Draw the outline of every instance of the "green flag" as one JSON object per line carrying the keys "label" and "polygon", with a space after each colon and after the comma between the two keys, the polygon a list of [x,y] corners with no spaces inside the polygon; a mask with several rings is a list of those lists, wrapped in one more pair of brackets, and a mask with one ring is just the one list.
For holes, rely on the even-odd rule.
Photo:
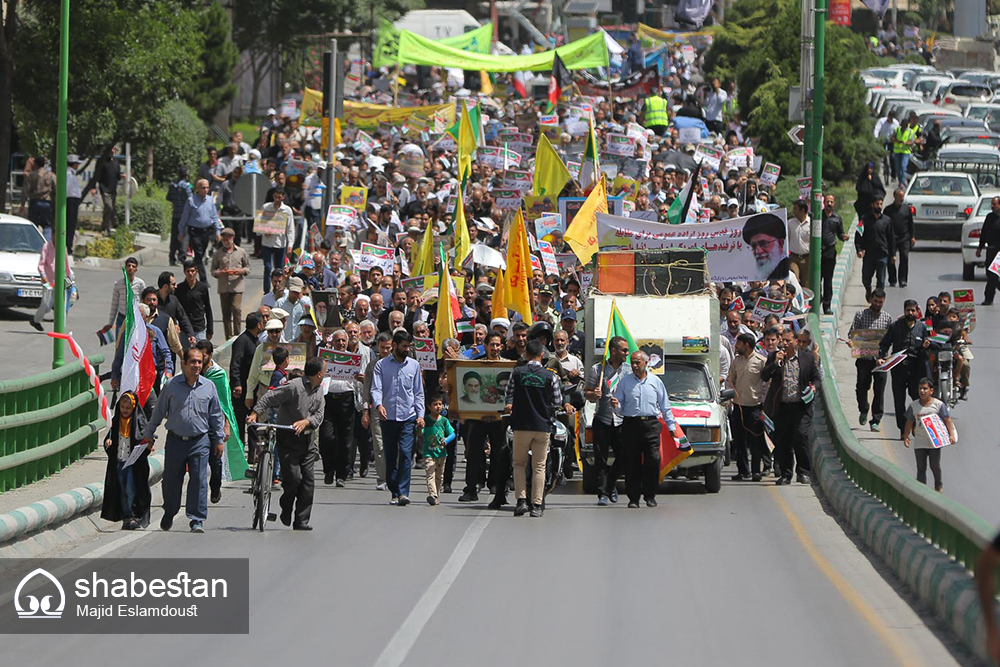
{"label": "green flag", "polygon": [[613,299],[606,340],[603,358],[606,363],[608,357],[610,340],[619,335],[627,341],[630,355],[639,349],[627,326],[621,313],[617,308],[616,302]]}

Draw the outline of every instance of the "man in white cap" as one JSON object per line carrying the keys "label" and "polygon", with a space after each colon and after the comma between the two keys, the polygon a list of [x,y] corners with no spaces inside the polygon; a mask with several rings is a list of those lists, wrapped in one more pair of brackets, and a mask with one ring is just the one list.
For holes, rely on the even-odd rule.
{"label": "man in white cap", "polygon": [[731,198],[727,201],[726,212],[725,210],[726,216],[724,219],[731,219],[739,217],[739,200],[735,198]]}
{"label": "man in white cap", "polygon": [[303,315],[308,313],[311,306],[311,299],[302,295],[303,287],[302,279],[293,275],[288,281],[288,292],[286,296],[276,302],[275,307],[288,312],[289,318],[285,327],[285,340],[293,341],[298,339],[300,331],[299,323]]}
{"label": "man in white cap", "polygon": [[272,107],[267,109],[266,114],[266,119],[263,124],[267,126],[272,130],[278,130],[283,124],[280,118],[278,118],[276,109]]}

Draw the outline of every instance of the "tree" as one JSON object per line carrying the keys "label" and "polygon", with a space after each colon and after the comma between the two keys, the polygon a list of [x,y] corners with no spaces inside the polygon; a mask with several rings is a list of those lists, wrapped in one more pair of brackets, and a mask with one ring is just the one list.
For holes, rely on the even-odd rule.
{"label": "tree", "polygon": [[11,131],[12,117],[12,97],[13,63],[12,49],[17,19],[17,0],[8,0],[6,4],[6,13],[1,16],[2,24],[0,28],[0,211],[5,206],[7,195],[7,185],[9,181]]}
{"label": "tree", "polygon": [[205,124],[191,107],[179,100],[174,100],[167,103],[162,112],[156,135],[150,144],[156,156],[152,180],[163,184],[175,180],[181,167],[186,167],[191,174],[195,174],[200,160],[205,152],[207,129]]}
{"label": "tree", "polygon": [[[798,173],[800,161],[799,150],[787,139],[788,121],[789,87],[799,83],[801,13],[797,0],[743,0],[727,10],[727,23],[716,30],[713,45],[706,55],[705,62],[709,75],[737,82],[740,108],[747,123],[749,135],[759,140],[759,152],[767,160],[781,164],[785,174]],[[861,36],[844,27],[827,22],[826,31],[824,118],[824,177],[835,182],[853,178],[865,162],[877,160],[879,149],[870,130],[872,120],[865,102],[865,90],[857,75],[860,69],[876,64]]]}
{"label": "tree", "polygon": [[[70,150],[85,156],[98,154],[118,142],[148,143],[155,137],[162,110],[170,99],[176,99],[192,78],[201,56],[202,41],[197,29],[201,4],[178,0],[73,0],[71,7],[68,126]],[[13,107],[20,139],[30,150],[50,154],[56,142],[59,29],[59,3],[42,0],[28,0],[23,8],[14,42],[14,74]]]}
{"label": "tree", "polygon": [[202,56],[201,60],[202,68],[194,77],[183,95],[188,104],[197,111],[199,117],[209,124],[218,112],[235,96],[236,86],[233,82],[233,73],[239,58],[238,50],[230,39],[230,23],[228,15],[224,7],[216,2],[208,2],[200,13],[198,32],[203,39],[201,47]]}

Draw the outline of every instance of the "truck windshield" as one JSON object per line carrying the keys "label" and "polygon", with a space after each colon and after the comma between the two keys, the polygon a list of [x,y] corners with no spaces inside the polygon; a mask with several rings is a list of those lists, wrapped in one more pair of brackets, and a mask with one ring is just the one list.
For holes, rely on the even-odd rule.
{"label": "truck windshield", "polygon": [[713,401],[713,395],[708,375],[702,365],[665,361],[664,372],[662,379],[671,401]]}

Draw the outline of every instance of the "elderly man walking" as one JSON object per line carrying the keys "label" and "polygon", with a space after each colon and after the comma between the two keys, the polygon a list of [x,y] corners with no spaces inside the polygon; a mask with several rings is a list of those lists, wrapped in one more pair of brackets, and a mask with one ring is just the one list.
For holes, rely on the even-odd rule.
{"label": "elderly man walking", "polygon": [[189,196],[178,226],[179,240],[188,234],[201,281],[206,281],[206,273],[204,263],[205,252],[212,238],[217,242],[221,241],[222,225],[213,199],[209,193],[209,181],[200,178],[196,183],[194,192]]}
{"label": "elderly man walking", "polygon": [[174,517],[180,508],[182,486],[185,472],[189,475],[186,504],[191,533],[203,533],[208,509],[208,456],[222,457],[225,451],[224,415],[215,385],[202,375],[203,353],[195,347],[185,350],[183,361],[183,374],[174,377],[167,383],[159,397],[144,434],[144,443],[149,443],[161,421],[166,418],[167,437],[165,450],[163,479],[164,515],[160,523],[161,529],[167,531],[172,527]]}
{"label": "elderly man walking", "polygon": [[648,356],[645,352],[637,351],[632,353],[630,360],[632,374],[623,375],[613,392],[612,405],[622,411],[626,458],[626,489],[629,499],[628,508],[638,508],[641,491],[647,507],[657,507],[656,494],[659,485],[661,416],[672,433],[677,430],[667,392],[660,378],[647,372]]}

